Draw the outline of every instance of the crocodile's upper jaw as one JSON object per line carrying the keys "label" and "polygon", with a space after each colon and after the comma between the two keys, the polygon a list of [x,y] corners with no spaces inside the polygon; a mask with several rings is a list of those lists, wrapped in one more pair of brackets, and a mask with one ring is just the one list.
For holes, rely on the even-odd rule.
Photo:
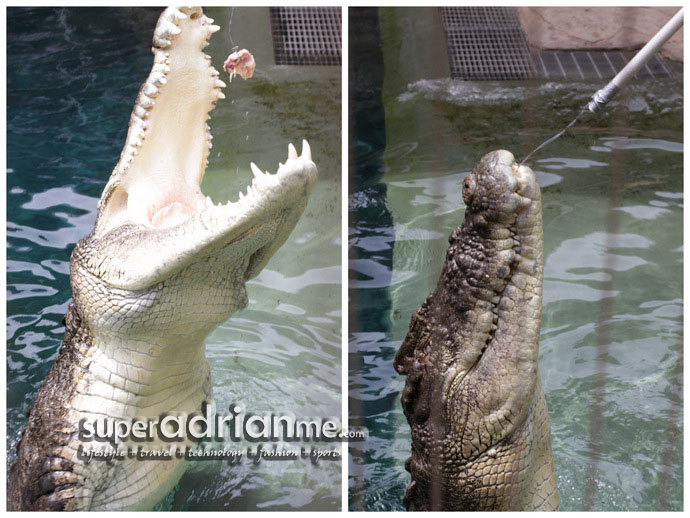
{"label": "crocodile's upper jaw", "polygon": [[206,122],[218,99],[224,97],[220,89],[225,86],[208,58],[202,51],[211,35],[220,28],[198,8],[167,8],[160,17],[153,38],[154,65],[137,98],[130,120],[130,126],[121,157],[112,174],[99,205],[99,218],[94,234],[99,237],[120,224],[130,222],[150,227],[172,226],[206,204],[199,186],[204,173],[211,144],[210,130]]}

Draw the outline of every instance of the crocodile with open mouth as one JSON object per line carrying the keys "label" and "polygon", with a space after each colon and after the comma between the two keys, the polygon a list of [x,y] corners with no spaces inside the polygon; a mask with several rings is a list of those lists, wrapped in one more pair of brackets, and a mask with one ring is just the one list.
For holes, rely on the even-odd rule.
{"label": "crocodile with open mouth", "polygon": [[[8,479],[7,501],[9,510],[117,510],[150,509],[172,489],[186,468],[186,459],[144,460],[127,456],[107,462],[84,459],[84,445],[103,451],[111,443],[83,443],[79,425],[101,419],[119,421],[157,419],[163,414],[188,415],[202,412],[211,395],[210,369],[204,353],[204,340],[210,331],[248,303],[245,282],[259,273],[276,250],[285,242],[305,207],[318,173],[305,140],[300,156],[290,143],[287,161],[272,175],[251,164],[255,179],[238,201],[216,206],[200,189],[212,141],[207,121],[225,85],[203,51],[211,35],[220,28],[197,7],[166,9],[158,20],[153,39],[154,64],[136,99],[124,148],[99,201],[97,219],[91,233],[77,244],[71,256],[70,270],[73,299],[64,318],[65,334],[59,354],[34,400]],[[243,59],[238,74],[251,75],[253,60]],[[158,434],[146,446],[152,450],[167,443]],[[135,449],[143,444],[124,441],[115,445]]]}
{"label": "crocodile with open mouth", "polygon": [[467,207],[462,225],[451,234],[445,264],[437,285],[411,319],[409,331],[395,358],[395,370],[407,376],[401,400],[412,433],[412,456],[405,462],[412,480],[403,499],[408,510],[558,510],[558,497],[547,408],[537,369],[542,302],[543,252],[541,197],[536,177],[529,167],[517,164],[509,151],[501,150],[486,154],[464,181],[462,195]]}

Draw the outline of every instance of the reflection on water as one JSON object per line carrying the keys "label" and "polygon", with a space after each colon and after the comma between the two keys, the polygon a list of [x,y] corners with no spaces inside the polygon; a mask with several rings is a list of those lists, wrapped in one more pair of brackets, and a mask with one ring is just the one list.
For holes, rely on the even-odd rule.
{"label": "reflection on water", "polygon": [[[683,508],[682,403],[682,245],[683,185],[682,80],[637,84],[600,114],[586,117],[560,139],[541,150],[530,160],[542,187],[545,249],[544,305],[540,346],[540,373],[551,416],[552,438],[562,510],[679,510]],[[393,370],[393,357],[406,333],[411,316],[437,282],[447,247],[447,236],[462,220],[461,182],[482,155],[494,149],[505,148],[521,158],[568,123],[600,85],[580,84],[467,83],[434,78],[434,67],[419,71],[420,62],[406,70],[406,57],[412,55],[426,33],[419,14],[400,9],[380,9],[384,72],[380,101],[385,110],[385,146],[380,149],[383,177],[379,191],[350,185],[350,254],[351,300],[361,301],[363,309],[350,318],[350,420],[369,429],[369,440],[350,444],[350,509],[401,510],[403,493],[410,479],[403,465],[410,452],[410,431],[399,402],[405,379]],[[386,221],[364,210],[377,204],[386,206]],[[405,29],[416,37],[405,41]]]}
{"label": "reflection on water", "polygon": [[[27,410],[55,357],[64,332],[61,322],[70,297],[69,255],[76,242],[92,230],[99,195],[120,153],[134,99],[151,66],[151,33],[161,9],[31,9],[8,10],[8,99],[7,348],[8,380],[7,395],[8,467],[13,460]],[[248,283],[249,306],[214,331],[206,343],[218,413],[227,415],[230,404],[241,404],[247,412],[341,419],[340,335],[341,330],[340,293],[340,69],[336,67],[280,67],[273,65],[267,9],[235,9],[233,40],[253,51],[258,63],[255,77],[246,82],[236,79],[225,90],[227,100],[218,104],[211,120],[214,143],[202,189],[216,201],[237,200],[238,192],[251,182],[250,160],[272,172],[285,160],[291,140],[299,150],[302,137],[309,140],[320,175],[307,208],[287,243],[279,250],[259,276]],[[163,509],[340,509],[340,461],[321,461],[317,466],[302,460],[231,464],[205,461],[194,464],[162,505]],[[229,51],[229,34],[223,29],[206,49],[218,70]],[[207,13],[226,30],[231,9],[208,9]],[[230,444],[239,450],[248,444]]]}

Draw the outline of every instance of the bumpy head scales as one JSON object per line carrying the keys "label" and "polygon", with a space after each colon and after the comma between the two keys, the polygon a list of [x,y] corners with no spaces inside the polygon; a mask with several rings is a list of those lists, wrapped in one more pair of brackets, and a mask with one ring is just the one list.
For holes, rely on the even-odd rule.
{"label": "bumpy head scales", "polygon": [[529,167],[517,164],[511,152],[504,150],[498,150],[485,155],[466,178],[463,184],[462,196],[469,213],[481,213],[486,221],[506,222],[520,210],[528,205],[540,191],[535,176]]}
{"label": "bumpy head scales", "polygon": [[[547,465],[551,453],[543,441],[544,433],[548,438],[548,420],[537,373],[543,269],[543,246],[540,192],[535,175],[528,167],[518,165],[509,151],[497,150],[484,156],[463,183],[463,199],[467,206],[462,224],[451,233],[445,264],[436,287],[412,317],[409,331],[395,357],[395,370],[407,376],[401,402],[412,431],[412,456],[406,465],[413,478],[406,496],[407,508],[472,510],[517,509],[532,497],[530,472],[523,469],[521,463],[532,461],[530,450],[539,453],[534,465]],[[494,467],[501,469],[520,483],[498,484],[490,478]],[[539,446],[532,449],[519,441],[528,440],[536,427],[539,431]],[[534,493],[535,501],[539,501],[541,493]],[[549,470],[553,475],[553,462],[551,458]]]}

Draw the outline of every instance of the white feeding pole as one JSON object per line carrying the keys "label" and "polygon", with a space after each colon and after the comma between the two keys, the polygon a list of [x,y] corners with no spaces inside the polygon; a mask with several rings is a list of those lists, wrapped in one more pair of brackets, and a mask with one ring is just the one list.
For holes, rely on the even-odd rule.
{"label": "white feeding pole", "polygon": [[592,112],[596,113],[616,95],[620,89],[626,85],[640,68],[644,65],[683,24],[683,9],[682,7],[633,58],[627,64],[605,87],[597,91],[593,96],[587,107]]}

